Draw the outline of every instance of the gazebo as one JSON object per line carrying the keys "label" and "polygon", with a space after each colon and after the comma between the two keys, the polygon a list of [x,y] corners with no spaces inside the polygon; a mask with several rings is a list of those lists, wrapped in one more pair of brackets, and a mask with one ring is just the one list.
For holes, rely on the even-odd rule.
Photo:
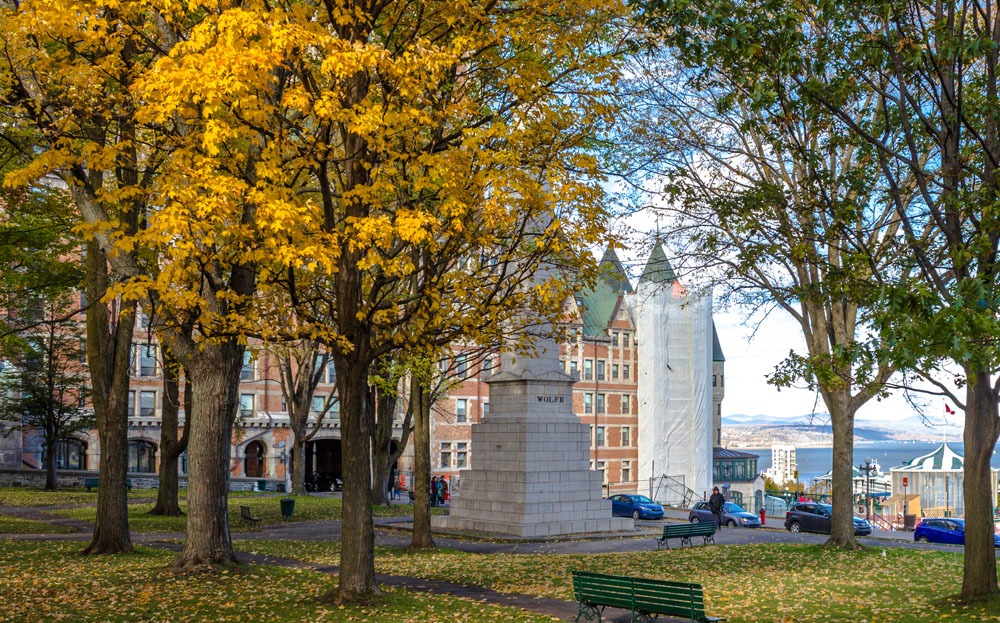
{"label": "gazebo", "polygon": [[[889,477],[882,472],[876,461],[873,465],[874,469],[871,474],[866,479],[866,474],[855,465],[852,466],[853,492],[854,496],[864,495],[870,491],[871,494],[886,493],[890,491],[890,484]],[[832,491],[832,469],[826,473],[815,478],[814,481],[819,485],[823,485],[826,491]]]}
{"label": "gazebo", "polygon": [[[918,457],[890,470],[892,495],[887,501],[893,515],[903,516],[905,495],[906,514],[928,517],[940,517],[951,516],[960,517],[964,515],[963,472],[964,458],[944,442],[940,447],[928,454]],[[998,470],[994,468],[991,472],[991,483],[992,499],[996,501],[998,482]],[[904,477],[908,483],[903,487]]]}

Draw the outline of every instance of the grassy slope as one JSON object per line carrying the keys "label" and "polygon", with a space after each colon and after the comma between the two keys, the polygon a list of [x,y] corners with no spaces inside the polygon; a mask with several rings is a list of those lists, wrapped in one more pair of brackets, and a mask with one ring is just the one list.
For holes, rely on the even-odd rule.
{"label": "grassy slope", "polygon": [[53,525],[37,521],[16,517],[12,517],[0,516],[0,534],[44,534],[65,533],[72,532],[72,529],[67,526]]}
{"label": "grassy slope", "polygon": [[[68,488],[50,492],[35,488],[5,487],[0,487],[0,506],[34,507],[41,506],[84,503],[97,504],[97,489],[88,492],[84,489],[78,489]],[[129,499],[157,498],[157,489],[134,489],[128,492]]]}
{"label": "grassy slope", "polygon": [[99,557],[78,557],[79,543],[27,543],[0,540],[0,573],[4,579],[0,599],[0,621],[71,621],[75,623],[132,623],[136,621],[181,621],[191,623],[264,621],[270,623],[312,623],[316,621],[353,621],[357,623],[442,623],[456,621],[491,623],[498,621],[537,623],[552,620],[509,608],[489,606],[458,598],[388,590],[371,605],[343,607],[319,604],[316,598],[334,585],[337,578],[318,573],[259,566],[236,567],[211,573],[177,573],[164,567],[174,554],[139,547],[136,554]]}
{"label": "grassy slope", "polygon": [[[229,504],[229,524],[232,531],[241,532],[249,529],[240,522],[240,506],[250,506],[253,516],[261,518],[263,526],[284,522],[280,512],[280,499],[287,496],[261,496],[239,497],[231,494]],[[312,496],[288,496],[296,500],[295,509],[291,521],[303,521],[340,519],[342,508],[341,499]],[[130,529],[134,532],[184,532],[186,527],[186,518],[160,517],[146,515],[152,504],[129,505],[129,517]],[[412,507],[405,505],[395,505],[390,507],[374,506],[374,514],[381,517],[394,516],[407,516],[412,514]],[[93,522],[96,515],[95,508],[80,508],[55,511],[59,515]],[[181,509],[186,512],[186,502],[180,502]],[[442,509],[431,509],[438,512]]]}
{"label": "grassy slope", "polygon": [[[814,546],[763,544],[759,545],[698,547],[683,549],[591,555],[474,555],[454,551],[420,552],[379,548],[376,564],[378,571],[481,585],[502,591],[572,599],[571,571],[576,569],[697,582],[704,585],[708,615],[727,617],[731,623],[805,621],[835,623],[846,621],[876,621],[888,623],[927,623],[950,619],[959,621],[1000,620],[1000,601],[967,606],[947,602],[948,597],[958,593],[961,583],[962,553],[888,549],[884,559],[880,548],[851,553],[826,551]],[[296,543],[258,541],[240,545],[247,550],[330,564],[338,562],[338,543]]]}

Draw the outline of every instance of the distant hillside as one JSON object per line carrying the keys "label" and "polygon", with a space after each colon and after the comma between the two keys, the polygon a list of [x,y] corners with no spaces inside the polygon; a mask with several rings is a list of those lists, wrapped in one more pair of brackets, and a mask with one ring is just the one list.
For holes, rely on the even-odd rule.
{"label": "distant hillside", "polygon": [[786,426],[820,424],[825,424],[829,422],[829,415],[825,413],[818,413],[793,416],[775,416],[760,414],[755,415],[739,414],[727,415],[722,417],[722,426]]}
{"label": "distant hillside", "polygon": [[[857,430],[878,431],[890,431],[894,433],[912,433],[921,435],[946,433],[950,435],[962,433],[963,427],[960,416],[951,416],[946,426],[942,418],[925,418],[919,415],[915,415],[899,420],[887,420],[860,418],[856,421]],[[722,416],[722,426],[787,427],[806,427],[815,429],[815,432],[830,432],[829,416],[826,412],[792,416],[777,416],[761,414],[754,415],[738,414]]]}

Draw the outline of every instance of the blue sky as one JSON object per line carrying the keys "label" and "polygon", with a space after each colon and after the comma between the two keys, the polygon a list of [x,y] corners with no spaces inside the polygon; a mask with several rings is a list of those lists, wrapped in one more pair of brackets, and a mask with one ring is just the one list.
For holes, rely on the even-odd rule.
{"label": "blue sky", "polygon": [[[747,312],[740,308],[718,309],[718,304],[714,317],[726,359],[726,395],[722,406],[723,414],[763,414],[780,417],[796,417],[815,412],[826,412],[825,405],[816,393],[804,388],[785,388],[780,390],[767,383],[766,377],[788,354],[792,348],[804,354],[805,345],[799,325],[784,312],[776,310],[758,326],[746,324]],[[858,419],[877,420],[900,420],[918,414],[899,392],[885,399],[869,401],[858,413]],[[619,255],[635,281],[648,255],[648,249],[635,248],[620,250]],[[944,398],[931,398],[927,414],[937,417],[943,413]],[[961,415],[948,417],[950,423],[959,424]],[[669,259],[670,250],[665,248]]]}

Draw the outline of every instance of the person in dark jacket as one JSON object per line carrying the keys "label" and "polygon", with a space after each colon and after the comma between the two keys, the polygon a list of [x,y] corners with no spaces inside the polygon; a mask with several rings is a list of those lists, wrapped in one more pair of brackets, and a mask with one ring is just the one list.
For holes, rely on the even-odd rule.
{"label": "person in dark jacket", "polygon": [[725,497],[720,492],[718,487],[713,487],[713,493],[709,499],[709,507],[715,518],[720,530],[723,524],[723,510],[725,501]]}

